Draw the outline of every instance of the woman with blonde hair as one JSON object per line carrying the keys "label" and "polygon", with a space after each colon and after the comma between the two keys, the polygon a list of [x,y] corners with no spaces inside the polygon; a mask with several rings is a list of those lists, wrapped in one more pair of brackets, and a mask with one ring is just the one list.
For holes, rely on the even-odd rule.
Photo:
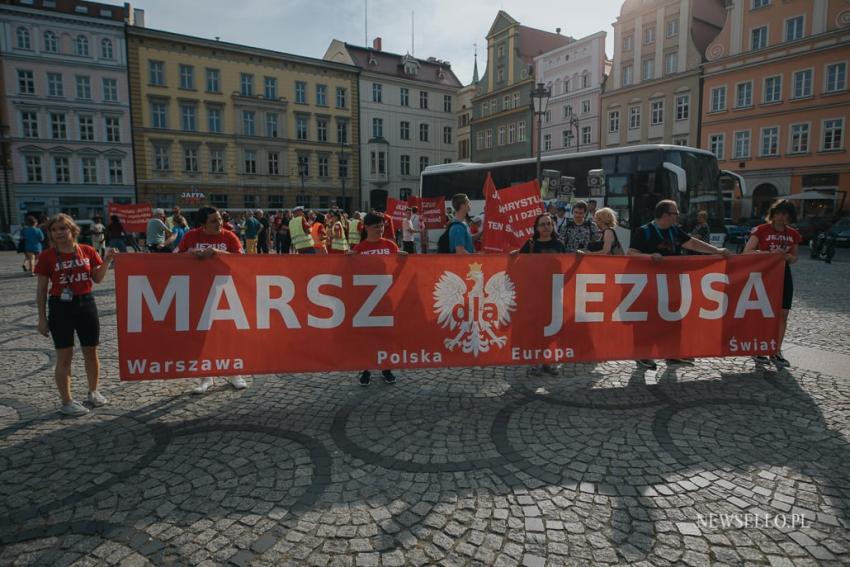
{"label": "woman with blonde hair", "polygon": [[594,216],[594,220],[602,234],[602,239],[597,241],[593,241],[588,244],[587,250],[582,252],[589,254],[610,255],[622,255],[624,252],[616,234],[615,229],[617,225],[617,216],[615,211],[607,207],[596,210]]}
{"label": "woman with blonde hair", "polygon": [[92,293],[93,283],[100,283],[106,275],[109,263],[114,254],[114,248],[108,248],[103,259],[92,246],[76,243],[81,230],[69,215],[59,213],[48,221],[46,228],[52,246],[39,255],[36,270],[38,277],[37,293],[38,321],[39,334],[52,337],[56,351],[56,365],[54,377],[62,401],[61,414],[76,417],[87,414],[89,410],[79,402],[73,399],[71,393],[71,368],[74,346],[74,334],[78,336],[82,349],[89,388],[88,401],[91,406],[98,407],[107,403],[107,399],[98,391],[100,365],[97,351],[100,327],[95,299]]}

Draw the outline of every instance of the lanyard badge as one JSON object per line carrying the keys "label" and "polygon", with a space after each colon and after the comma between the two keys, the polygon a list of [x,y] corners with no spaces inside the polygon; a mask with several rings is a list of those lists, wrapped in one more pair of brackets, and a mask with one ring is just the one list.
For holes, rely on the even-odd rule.
{"label": "lanyard badge", "polygon": [[72,302],[74,295],[72,289],[69,287],[64,287],[61,292],[60,297],[60,301],[65,302]]}

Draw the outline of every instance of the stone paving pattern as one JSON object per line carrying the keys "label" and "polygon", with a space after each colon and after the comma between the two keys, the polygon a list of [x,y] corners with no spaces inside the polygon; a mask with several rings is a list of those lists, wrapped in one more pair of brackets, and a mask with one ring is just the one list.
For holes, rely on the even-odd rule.
{"label": "stone paving pattern", "polygon": [[[658,372],[639,371],[632,362],[565,365],[557,377],[531,377],[523,367],[400,371],[398,384],[359,387],[354,376],[341,373],[249,377],[250,388],[238,393],[219,380],[206,396],[190,396],[187,381],[119,383],[112,275],[96,291],[104,327],[102,389],[111,403],[78,420],[59,418],[52,370],[54,359],[50,341],[35,334],[34,280],[19,273],[15,254],[0,254],[0,352],[4,371],[0,377],[0,565],[425,565],[746,565],[801,566],[850,564],[850,371],[839,376],[755,366],[749,358],[707,359],[690,368],[660,366]],[[804,258],[794,269],[798,292],[788,339],[831,352],[848,353],[850,254],[845,248],[831,267]],[[698,522],[699,514],[745,513],[805,515],[806,527],[712,527]],[[75,361],[74,390],[80,400],[87,390],[80,360]]]}

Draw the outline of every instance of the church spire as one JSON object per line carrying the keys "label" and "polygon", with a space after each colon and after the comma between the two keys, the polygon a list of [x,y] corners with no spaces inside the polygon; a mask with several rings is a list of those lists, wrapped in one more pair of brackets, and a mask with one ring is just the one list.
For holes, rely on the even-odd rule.
{"label": "church spire", "polygon": [[474,44],[474,65],[473,80],[473,84],[477,84],[479,81],[479,74],[477,64],[477,44],[478,43]]}

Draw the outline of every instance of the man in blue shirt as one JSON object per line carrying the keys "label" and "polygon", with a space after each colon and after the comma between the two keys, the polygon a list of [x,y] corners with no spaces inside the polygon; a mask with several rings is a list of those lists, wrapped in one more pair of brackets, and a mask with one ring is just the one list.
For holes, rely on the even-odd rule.
{"label": "man in blue shirt", "polygon": [[470,208],[470,202],[467,194],[455,194],[452,200],[452,207],[454,211],[454,216],[449,229],[449,249],[452,253],[461,254],[474,254],[473,238],[469,228],[465,221],[468,215]]}

